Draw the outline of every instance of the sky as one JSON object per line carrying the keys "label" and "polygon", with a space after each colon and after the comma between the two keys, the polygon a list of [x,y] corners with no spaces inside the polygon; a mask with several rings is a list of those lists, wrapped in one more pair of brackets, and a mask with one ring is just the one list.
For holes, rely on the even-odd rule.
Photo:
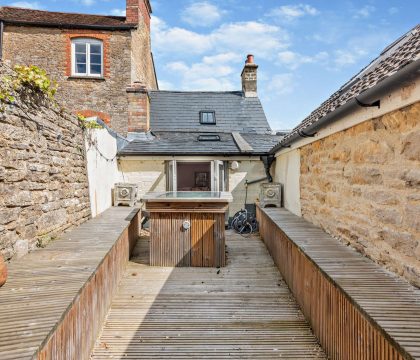
{"label": "sky", "polygon": [[[153,8],[152,25],[152,47],[161,90],[187,90],[228,91],[241,89],[240,76],[247,54],[253,54],[259,67],[259,95],[271,126],[276,130],[291,129],[299,123],[334,92],[378,55],[388,45],[419,23],[420,0],[328,0],[309,1],[257,0],[150,0]],[[0,1],[0,5],[10,5],[57,11],[103,14],[124,15],[126,0],[71,0],[19,1]]]}

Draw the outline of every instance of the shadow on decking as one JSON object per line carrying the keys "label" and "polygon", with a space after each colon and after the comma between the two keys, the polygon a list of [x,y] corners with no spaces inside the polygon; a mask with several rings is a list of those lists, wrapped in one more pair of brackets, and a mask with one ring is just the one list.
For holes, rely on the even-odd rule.
{"label": "shadow on decking", "polygon": [[148,266],[148,238],[143,236],[138,243],[114,301],[100,338],[92,355],[92,359],[137,359],[142,358],[167,359],[186,358],[190,359],[233,358],[291,358],[296,359],[325,357],[302,314],[262,242],[256,237],[246,239],[228,232],[227,241],[230,258],[226,268],[164,268]]}

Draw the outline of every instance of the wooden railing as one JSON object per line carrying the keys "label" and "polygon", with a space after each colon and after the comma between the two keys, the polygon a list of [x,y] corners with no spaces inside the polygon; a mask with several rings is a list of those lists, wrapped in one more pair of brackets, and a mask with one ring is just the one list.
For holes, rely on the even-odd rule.
{"label": "wooden railing", "polygon": [[[419,293],[406,284],[386,274],[370,261],[339,243],[320,230],[283,209],[257,209],[261,235],[281,273],[311,325],[323,348],[331,359],[383,359],[390,360],[415,359],[420,353],[420,327],[419,322],[420,308]],[[410,320],[409,311],[413,312]],[[390,296],[390,292],[398,292]]]}

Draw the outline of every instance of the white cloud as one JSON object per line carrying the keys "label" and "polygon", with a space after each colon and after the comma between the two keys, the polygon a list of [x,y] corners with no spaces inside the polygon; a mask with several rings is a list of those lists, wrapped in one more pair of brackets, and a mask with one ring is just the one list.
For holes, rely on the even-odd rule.
{"label": "white cloud", "polygon": [[302,64],[315,63],[328,60],[329,56],[327,52],[320,52],[312,56],[308,56],[304,55],[288,50],[278,53],[278,62],[283,65],[293,70],[297,68]]}
{"label": "white cloud", "polygon": [[199,34],[179,27],[168,27],[164,21],[152,15],[152,32],[154,48],[159,52],[163,53],[167,52],[181,54],[179,53],[192,54],[200,54],[212,48],[211,40],[208,36]]}
{"label": "white cloud", "polygon": [[197,26],[206,27],[211,26],[220,21],[222,17],[222,11],[216,6],[206,1],[194,3],[187,7],[182,13],[182,20],[187,23],[193,26]]}
{"label": "white cloud", "polygon": [[375,7],[370,5],[366,5],[355,12],[354,18],[367,18],[375,11]]}
{"label": "white cloud", "polygon": [[126,9],[112,9],[110,13],[112,14],[110,15],[119,16],[126,16]]}
{"label": "white cloud", "polygon": [[287,33],[277,26],[261,22],[250,21],[248,22],[238,22],[223,25],[214,31],[210,36],[215,47],[220,51],[235,51],[243,54],[252,53],[257,57],[271,57],[276,50],[287,48],[289,45],[289,37]]}
{"label": "white cloud", "polygon": [[174,90],[175,86],[170,82],[165,80],[160,80],[158,81],[159,85],[159,89],[162,90]]}
{"label": "white cloud", "polygon": [[335,57],[334,61],[336,66],[341,67],[354,64],[360,59],[368,54],[369,53],[365,50],[361,49],[353,49],[349,50],[336,50],[335,53]]}
{"label": "white cloud", "polygon": [[23,8],[34,9],[42,9],[43,7],[37,1],[33,2],[23,1],[18,1],[10,4],[12,6]]}
{"label": "white cloud", "polygon": [[90,6],[96,3],[96,1],[94,0],[81,0],[82,4],[88,6]]}
{"label": "white cloud", "polygon": [[243,54],[253,53],[258,57],[272,57],[275,52],[289,47],[289,37],[287,33],[279,27],[261,22],[240,22],[224,24],[207,34],[202,34],[178,27],[170,27],[162,20],[156,17],[152,17],[152,23],[153,29],[152,33],[154,48],[161,54],[170,53],[185,54],[186,58],[193,54],[203,54],[211,50],[219,53],[232,52]]}
{"label": "white cloud", "polygon": [[235,87],[234,77],[239,77],[234,68],[230,64],[235,54],[225,53],[227,54],[218,54],[214,56],[208,56],[203,58],[201,62],[197,62],[187,66],[186,62],[178,61],[169,63],[165,66],[165,70],[180,78],[181,88],[185,90],[227,90],[232,90],[240,88],[238,83]]}
{"label": "white cloud", "polygon": [[267,83],[266,88],[269,93],[277,95],[281,95],[293,92],[294,88],[294,79],[292,74],[288,73],[283,73],[285,74],[278,74],[273,76],[271,80]]}
{"label": "white cloud", "polygon": [[269,12],[268,16],[279,18],[284,20],[291,21],[302,17],[307,15],[314,16],[319,14],[318,10],[312,6],[307,4],[299,4],[297,5],[286,5],[275,8]]}

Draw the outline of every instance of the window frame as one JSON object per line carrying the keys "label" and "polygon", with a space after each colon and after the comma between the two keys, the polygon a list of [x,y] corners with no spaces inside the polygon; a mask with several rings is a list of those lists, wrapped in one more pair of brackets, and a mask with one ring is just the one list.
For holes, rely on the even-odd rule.
{"label": "window frame", "polygon": [[[216,125],[217,123],[215,111],[211,110],[203,110],[199,112],[199,116],[200,124],[205,125]],[[204,122],[203,119],[203,115],[209,113],[213,114],[213,116],[214,122]]]}
{"label": "window frame", "polygon": [[[72,67],[71,76],[76,77],[101,78],[105,77],[104,76],[104,43],[102,40],[93,38],[75,38],[71,40],[71,57]],[[91,74],[91,45],[99,45],[101,53],[101,70],[100,74]],[[78,73],[76,66],[77,65],[76,60],[76,44],[84,44],[86,47],[86,73]]]}

